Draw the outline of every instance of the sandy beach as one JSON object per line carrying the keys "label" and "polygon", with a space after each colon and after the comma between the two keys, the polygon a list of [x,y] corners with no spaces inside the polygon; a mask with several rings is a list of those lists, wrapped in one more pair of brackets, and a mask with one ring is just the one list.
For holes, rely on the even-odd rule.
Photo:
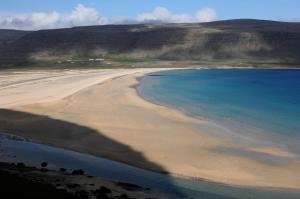
{"label": "sandy beach", "polygon": [[[253,148],[236,143],[229,139],[219,138],[198,127],[208,122],[187,116],[176,110],[154,104],[143,100],[137,93],[135,87],[138,83],[137,79],[150,72],[160,71],[166,69],[113,69],[109,70],[40,71],[24,72],[0,72],[0,131],[19,135],[37,142],[91,154],[126,163],[137,167],[178,176],[203,179],[230,184],[248,186],[300,189],[300,161],[294,158],[294,154],[275,148]],[[277,160],[271,163],[249,156],[245,156],[237,154],[223,153],[218,150],[227,148],[242,150],[270,157]],[[285,161],[276,161],[281,158]]]}

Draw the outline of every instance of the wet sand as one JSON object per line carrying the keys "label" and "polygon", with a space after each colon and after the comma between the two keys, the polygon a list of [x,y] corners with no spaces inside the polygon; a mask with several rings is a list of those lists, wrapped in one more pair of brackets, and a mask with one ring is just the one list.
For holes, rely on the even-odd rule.
{"label": "wet sand", "polygon": [[[248,148],[230,140],[213,136],[198,127],[207,122],[184,115],[175,110],[147,102],[139,97],[134,87],[138,83],[137,78],[149,72],[153,72],[160,69],[126,69],[122,70],[85,71],[83,76],[82,72],[75,71],[64,74],[60,72],[51,75],[58,75],[62,77],[52,77],[45,79],[50,74],[45,73],[41,80],[22,81],[22,74],[9,81],[7,77],[1,76],[0,84],[7,87],[1,88],[0,97],[0,108],[22,113],[33,114],[37,117],[15,115],[16,120],[7,119],[7,112],[0,112],[0,130],[9,132],[29,138],[35,141],[100,156],[130,164],[139,167],[160,172],[167,172],[173,175],[203,179],[238,185],[300,189],[300,161],[288,152],[273,148]],[[65,127],[62,123],[60,128],[46,128],[45,116],[54,120],[67,122],[91,129],[106,138],[99,143],[94,140],[100,138],[93,134],[78,130],[75,125],[71,133],[66,133]],[[260,154],[275,159],[276,161],[263,161],[254,157],[236,153],[224,153],[221,149],[231,148]],[[114,144],[106,140],[113,140],[129,148],[124,149],[120,144]],[[36,125],[43,119],[43,126]],[[134,155],[132,151],[137,152],[139,156]],[[30,73],[23,77],[29,78]],[[143,156],[144,160],[138,157]]]}

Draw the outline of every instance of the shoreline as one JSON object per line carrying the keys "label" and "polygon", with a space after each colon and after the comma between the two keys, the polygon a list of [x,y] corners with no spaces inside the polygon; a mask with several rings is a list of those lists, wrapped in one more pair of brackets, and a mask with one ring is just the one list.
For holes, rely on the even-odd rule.
{"label": "shoreline", "polygon": [[[231,164],[223,159],[225,155],[215,154],[209,148],[214,147],[232,145],[226,141],[209,136],[206,132],[199,132],[190,126],[202,124],[203,122],[185,115],[177,110],[171,110],[171,108],[153,104],[139,97],[138,92],[134,93],[135,89],[131,87],[136,85],[137,81],[132,79],[147,73],[138,74],[136,73],[123,76],[116,79],[109,79],[101,83],[87,87],[74,93],[70,96],[52,103],[47,102],[34,104],[19,107],[16,109],[40,115],[47,115],[53,118],[67,121],[101,130],[100,132],[114,140],[122,140],[122,142],[145,155],[145,157],[155,163],[163,164],[167,171],[176,176],[174,170],[188,171],[193,168],[183,162],[195,158],[199,158],[197,150],[182,152],[182,158],[179,162],[172,158],[173,163],[178,164],[179,168],[175,167],[168,168],[164,159],[159,153],[161,152],[156,147],[162,147],[156,144],[148,149],[139,143],[143,140],[149,140],[149,137],[154,133],[155,138],[154,140],[158,141],[163,138],[164,142],[170,143],[168,147],[163,149],[162,153],[166,155],[173,150],[171,145],[178,146],[182,149],[190,144],[200,150],[200,154],[210,156],[217,158],[222,158],[227,164]],[[202,175],[200,173],[196,175],[202,179],[206,179],[227,184],[251,186],[250,181],[252,181],[252,185],[256,184],[260,188],[269,183],[270,187],[280,187],[279,184],[282,184],[284,188],[299,188],[296,180],[294,185],[285,183],[273,184],[269,182],[261,182],[249,179],[245,181],[241,178],[226,180],[217,177],[221,173],[217,173],[212,176],[207,176],[203,175],[207,169],[204,168]],[[90,97],[104,102],[108,100],[117,99],[117,97],[123,97],[123,101],[119,99],[117,104],[111,101],[110,105],[119,107],[114,109],[114,112],[106,107],[87,104],[88,99],[94,99]],[[255,167],[255,165],[264,168],[268,167],[252,160],[239,157],[226,157],[232,160],[245,162]],[[95,120],[95,114],[89,115],[87,110],[98,110],[106,113],[108,118],[105,117]],[[135,119],[139,119],[144,124],[134,128],[134,122],[125,118],[130,115]],[[110,89],[110,96],[104,98],[95,92],[100,90],[102,86],[102,91],[106,91]],[[109,114],[121,112],[121,107],[128,109],[119,118],[115,118]],[[171,134],[166,132],[172,129],[177,137],[179,137],[177,141],[173,139],[168,138]],[[204,138],[208,142],[203,142],[201,147],[191,138],[202,140]],[[162,136],[154,132],[159,130],[155,124],[160,124],[164,129],[160,130],[161,134],[167,134]],[[188,139],[175,129],[178,128],[192,137]],[[71,115],[77,115],[82,112],[87,118],[77,116],[73,118],[67,118]],[[116,158],[115,152],[106,154],[106,156],[111,156],[119,161],[123,159]],[[126,136],[134,136],[138,136],[138,139],[132,141]],[[77,148],[80,152],[86,150],[89,152],[87,148],[85,149],[79,147],[73,146],[73,148]],[[235,169],[226,168],[232,175]],[[159,121],[154,117],[159,117],[168,124]],[[142,168],[146,166],[140,163],[137,165],[131,164]],[[127,129],[125,134],[119,131],[123,128]],[[128,120],[132,125],[122,122],[122,120]],[[82,104],[84,111],[76,110],[76,106],[79,110]],[[129,82],[127,86],[120,86],[125,82]],[[146,112],[146,119],[140,118]],[[191,159],[183,157],[185,153],[185,156],[191,155]],[[276,168],[283,171],[290,168]],[[188,145],[182,145],[181,141],[188,143]],[[107,122],[113,120],[112,124],[108,125]],[[139,131],[144,132],[140,138]],[[197,169],[193,169],[192,173],[197,172]],[[243,172],[235,175],[247,174]],[[120,89],[113,90],[114,86]],[[124,158],[125,162],[128,163],[128,159]],[[215,162],[206,158],[206,161]],[[120,95],[117,91],[124,92]],[[147,118],[151,121],[149,125]],[[190,176],[195,176],[188,172]],[[201,168],[200,164],[197,168]],[[244,180],[248,178],[246,175]],[[156,123],[151,125],[151,122]],[[194,163],[194,166],[199,165]],[[127,90],[125,92],[122,88]],[[90,96],[86,96],[88,93]],[[94,120],[93,122],[88,120]],[[273,168],[269,166],[271,170]]]}
{"label": "shoreline", "polygon": [[[203,122],[211,123],[213,125],[219,126],[219,124],[214,121],[204,117],[200,117],[186,112],[178,109],[169,105],[150,100],[146,98],[140,93],[139,88],[138,88],[141,83],[142,79],[147,75],[154,75],[157,73],[165,72],[163,71],[158,71],[154,72],[150,72],[136,78],[137,82],[137,83],[132,86],[135,90],[138,97],[147,102],[153,104],[173,110],[175,110],[180,114],[182,114],[186,116],[200,121]],[[176,177],[192,180],[198,181],[203,181],[215,183],[219,183],[225,185],[240,187],[250,187],[258,189],[271,189],[278,190],[282,189],[282,188],[270,187],[266,186],[266,187],[247,185],[240,185],[220,182],[204,178],[200,178],[182,175],[174,173],[171,173],[167,175],[172,175]],[[250,69],[259,70],[265,70],[280,69],[284,70],[286,69],[290,70],[297,69],[295,70],[300,69],[300,68],[291,68],[277,67],[267,68],[259,67],[261,68],[251,67],[236,67],[228,66],[230,67],[224,66],[226,67],[204,68],[206,67],[200,68],[188,68],[170,69],[173,70],[204,70],[215,69],[228,70],[232,69],[243,70],[252,70]],[[254,152],[256,151],[276,156],[285,157],[295,157],[296,155],[291,152],[285,151],[279,148],[270,146],[268,146],[264,148],[256,148],[250,149]],[[299,191],[299,187],[295,189],[291,188],[291,191]],[[284,188],[285,189],[290,189],[288,188]]]}
{"label": "shoreline", "polygon": [[[131,188],[136,188],[143,193],[160,196],[163,198],[184,198],[197,198],[206,193],[218,196],[228,197],[243,194],[243,198],[253,198],[254,195],[258,198],[264,198],[269,195],[274,195],[274,198],[289,198],[293,199],[299,195],[300,191],[295,189],[290,189],[262,187],[234,186],[218,182],[214,182],[206,180],[178,178],[162,174],[158,174],[113,161],[86,154],[81,154],[76,152],[44,145],[37,144],[30,142],[21,144],[22,151],[19,149],[18,140],[11,140],[5,139],[2,149],[6,151],[3,155],[8,154],[15,157],[13,161],[7,161],[12,158],[6,159],[6,165],[12,165],[7,168],[7,172],[14,171],[14,166],[17,165],[21,173],[17,174],[22,178],[26,179],[28,175],[24,169],[27,170],[23,165],[28,165],[28,168],[32,168],[37,171],[29,172],[29,180],[38,181],[41,179],[46,182],[53,182],[56,189],[63,189],[72,182],[80,185],[80,187],[69,190],[72,194],[78,190],[93,191],[89,188],[95,188],[99,187],[94,185],[86,189],[86,183],[82,184],[82,177],[90,181],[88,184],[97,182],[113,190],[114,185],[112,183],[122,184],[129,188],[132,192],[126,194],[130,195],[135,194],[135,199],[137,193]],[[100,173],[95,172],[90,162],[89,158],[96,159],[100,161],[95,165]],[[36,151],[32,152],[25,146],[38,145],[42,153]],[[74,176],[72,171],[83,171],[84,175],[78,179]],[[121,169],[117,167],[115,168],[108,168],[105,162],[112,162],[112,165],[120,165]],[[15,143],[16,150],[11,150],[12,145],[6,143]],[[52,180],[52,173],[55,172],[56,179]],[[188,193],[189,188],[197,193]],[[54,155],[56,158],[52,162],[50,157]],[[48,148],[52,148],[55,152],[50,153]],[[33,157],[40,156],[43,158],[34,158],[34,160],[29,160]],[[61,179],[57,187],[57,178]],[[41,166],[43,161],[47,168]],[[0,163],[0,172],[2,171],[1,162]],[[140,173],[136,179],[136,172]],[[154,185],[156,181],[161,185]],[[118,177],[114,178],[116,171]],[[83,160],[86,164],[80,164]],[[58,155],[56,151],[62,154]],[[140,190],[144,187],[147,189]],[[103,172],[106,173],[103,177]],[[82,159],[84,156],[86,159]],[[67,161],[63,160],[70,159]],[[112,173],[107,175],[107,173]]]}
{"label": "shoreline", "polygon": [[[152,98],[148,98],[144,96],[139,88],[142,82],[143,78],[147,75],[151,75],[155,76],[157,73],[161,74],[169,71],[159,71],[157,72],[152,72],[136,78],[137,82],[133,87],[134,87],[136,91],[136,95],[142,99],[152,104],[153,104],[175,110],[184,115],[198,120],[207,123],[207,128],[210,128],[209,133],[211,133],[215,136],[221,138],[227,138],[229,137],[234,140],[238,142],[243,142],[249,146],[256,145],[258,146],[263,145],[266,147],[262,148],[251,148],[251,152],[260,152],[276,156],[287,157],[295,157],[297,156],[300,161],[299,156],[296,152],[286,149],[286,147],[281,146],[274,144],[274,141],[282,139],[288,138],[281,135],[277,135],[278,137],[274,140],[269,142],[261,141],[257,138],[252,138],[251,136],[247,136],[237,132],[227,127],[224,123],[220,123],[217,121],[207,117],[193,114],[183,109],[180,109],[173,105],[166,103],[157,101]],[[188,69],[175,69],[172,71],[189,70],[205,70],[207,69],[199,68],[195,69],[192,68]],[[261,135],[260,139],[267,140],[269,137]],[[223,132],[219,133],[213,132],[220,129],[227,132],[225,133]],[[221,70],[228,70],[237,68],[217,68]],[[257,70],[254,68],[245,68],[240,70],[248,69],[250,70],[252,69]],[[256,132],[255,130],[260,130],[258,129],[252,129]],[[289,142],[293,142],[290,139]],[[257,132],[257,137],[259,134]]]}
{"label": "shoreline", "polygon": [[[230,188],[236,188],[257,190],[266,191],[283,191],[288,192],[290,191],[294,193],[300,193],[299,189],[290,188],[272,187],[251,186],[241,185],[237,185],[219,182],[210,180],[203,178],[196,178],[185,176],[161,173],[136,167],[122,162],[118,162],[113,160],[89,154],[77,152],[72,150],[62,148],[44,144],[40,143],[36,143],[21,137],[16,137],[12,134],[0,132],[0,142],[2,138],[8,140],[12,140],[12,142],[25,142],[29,145],[38,145],[42,147],[51,148],[61,152],[66,153],[64,152],[73,153],[79,155],[83,157],[86,156],[91,157],[97,159],[101,159],[108,162],[112,162],[113,164],[117,164],[122,166],[129,167],[151,173],[165,176],[166,177],[173,177],[180,180],[187,180],[193,183],[205,183],[212,184],[218,186],[222,186]],[[7,159],[0,161],[0,164],[12,165],[13,167],[19,164],[26,165],[26,167],[36,169],[40,166],[39,162],[27,160],[25,164],[16,157],[21,157],[20,154],[7,150],[5,154],[11,154],[7,157],[15,156],[15,161],[9,161]],[[71,170],[81,170],[85,171],[84,168],[82,170],[80,166],[73,165],[73,168],[69,167],[66,165],[58,165],[54,162],[49,161],[49,162],[46,161],[47,165],[50,164],[50,166],[45,170],[53,171],[58,170],[61,168],[65,169],[69,172],[61,174],[71,174]],[[112,178],[109,178],[96,175],[93,174],[92,176],[100,179],[104,179],[109,182],[122,182],[126,183],[126,180],[116,180]],[[84,172],[84,175],[88,176],[89,172]],[[24,157],[20,158],[24,160]],[[0,171],[2,169],[0,165],[0,167]],[[76,157],[76,155],[73,156]]]}

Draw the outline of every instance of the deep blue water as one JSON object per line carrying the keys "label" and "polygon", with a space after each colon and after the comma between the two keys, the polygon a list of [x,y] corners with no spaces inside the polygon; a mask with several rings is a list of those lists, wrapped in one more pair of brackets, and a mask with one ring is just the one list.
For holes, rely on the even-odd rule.
{"label": "deep blue water", "polygon": [[[259,143],[264,144],[276,145],[295,152],[300,153],[300,147],[298,146],[300,141],[300,70],[286,69],[274,69],[270,70],[256,69],[243,70],[233,69],[212,69],[208,70],[180,70],[154,73],[146,76],[142,79],[138,89],[141,96],[150,101],[179,109],[190,115],[197,117],[205,118],[225,129],[233,135],[255,140]],[[218,134],[223,134],[219,130]]]}

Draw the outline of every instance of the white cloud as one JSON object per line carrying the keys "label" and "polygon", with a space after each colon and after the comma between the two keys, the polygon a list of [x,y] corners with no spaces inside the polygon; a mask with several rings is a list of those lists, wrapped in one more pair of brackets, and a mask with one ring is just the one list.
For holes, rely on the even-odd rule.
{"label": "white cloud", "polygon": [[163,22],[178,23],[191,22],[193,21],[193,17],[189,15],[185,14],[173,14],[167,9],[163,7],[156,7],[152,12],[146,13],[141,14],[136,17],[136,20],[139,22]]}
{"label": "white cloud", "polygon": [[99,13],[96,9],[88,7],[83,6],[85,5],[79,4],[73,11],[71,15],[70,16],[70,22],[75,26],[94,25],[104,24],[105,23],[105,19],[101,17]]}
{"label": "white cloud", "polygon": [[97,10],[93,8],[87,7],[79,3],[69,15],[63,15],[56,12],[49,12],[51,13],[42,12],[26,14],[12,16],[0,17],[0,29],[19,29],[28,30],[47,29],[69,27],[78,26],[95,25],[99,25],[106,24],[107,22],[106,18],[100,16],[100,14]]}
{"label": "white cloud", "polygon": [[109,18],[102,17],[98,11],[94,8],[85,6],[81,4],[78,4],[71,13],[66,15],[55,12],[43,12],[24,14],[20,14],[12,16],[0,16],[0,29],[19,29],[28,30],[47,29],[80,26],[93,25],[114,24],[137,23],[182,23],[203,22],[207,22],[212,21],[217,19],[217,15],[215,10],[208,8],[200,9],[195,15],[183,14],[175,14],[163,7],[156,7],[152,12],[142,13],[134,17],[115,17]]}
{"label": "white cloud", "polygon": [[53,13],[34,13],[26,15],[19,15],[11,17],[12,16],[6,17],[0,17],[0,28],[15,29],[35,29],[52,28],[59,27],[60,19],[61,18],[60,14],[56,12],[51,12]]}
{"label": "white cloud", "polygon": [[160,22],[179,23],[183,23],[204,22],[208,22],[213,21],[217,19],[217,14],[215,10],[211,8],[206,8],[198,10],[195,15],[181,14],[174,14],[172,13],[167,9],[163,7],[156,7],[152,12],[146,13],[141,14],[137,16],[136,20],[139,22],[146,22],[144,23],[151,22]]}
{"label": "white cloud", "polygon": [[217,19],[217,14],[215,10],[210,8],[205,8],[200,10],[196,13],[196,15],[197,21],[202,22],[208,22],[213,21]]}
{"label": "white cloud", "polygon": [[[60,19],[61,18],[60,14],[56,12],[51,12],[53,13],[34,13],[28,16],[26,20],[35,28],[53,28],[59,25]],[[42,20],[42,24],[41,22]]]}

